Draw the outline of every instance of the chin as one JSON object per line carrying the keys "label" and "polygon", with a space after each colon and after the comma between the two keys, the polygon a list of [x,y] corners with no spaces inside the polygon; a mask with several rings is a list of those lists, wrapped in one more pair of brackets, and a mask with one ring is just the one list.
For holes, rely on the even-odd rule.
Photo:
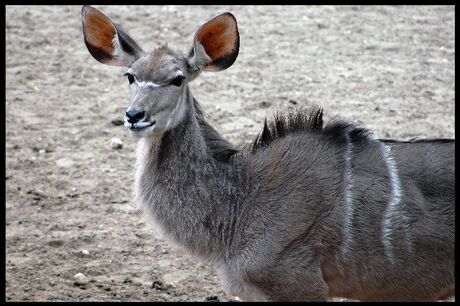
{"label": "chin", "polygon": [[137,138],[147,137],[158,133],[158,130],[155,125],[140,129],[134,128],[128,128],[129,131],[131,135]]}

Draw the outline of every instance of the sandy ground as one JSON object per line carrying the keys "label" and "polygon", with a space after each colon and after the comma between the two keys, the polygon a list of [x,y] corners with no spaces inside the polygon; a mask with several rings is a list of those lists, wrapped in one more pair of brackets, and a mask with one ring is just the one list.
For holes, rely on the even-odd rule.
{"label": "sandy ground", "polygon": [[[81,28],[80,6],[6,6],[6,300],[11,301],[201,301],[216,295],[221,302],[230,300],[211,269],[159,240],[134,209],[132,201],[135,139],[131,138],[123,126],[114,126],[110,120],[122,118],[129,96],[127,81],[122,75],[124,69],[101,65],[91,57],[84,45]],[[231,11],[238,20],[241,39],[240,54],[234,65],[225,72],[203,74],[191,85],[195,96],[211,116],[214,124],[232,142],[242,144],[252,139],[260,130],[264,119],[276,110],[287,111],[306,105],[321,105],[327,119],[337,115],[355,120],[376,131],[379,136],[392,138],[431,137],[454,138],[455,78],[455,20],[454,7],[413,6],[409,7],[211,6],[168,6],[134,7],[96,6],[124,28],[148,50],[161,41],[181,50],[190,48],[194,31],[208,19],[225,11]],[[91,281],[85,286],[74,285],[73,275],[83,272]],[[121,138],[125,145],[119,151],[111,148],[111,137]]]}

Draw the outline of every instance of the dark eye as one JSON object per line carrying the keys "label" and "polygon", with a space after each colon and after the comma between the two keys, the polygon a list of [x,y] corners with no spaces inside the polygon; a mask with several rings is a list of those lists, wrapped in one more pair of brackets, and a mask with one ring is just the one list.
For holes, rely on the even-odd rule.
{"label": "dark eye", "polygon": [[180,75],[176,77],[171,81],[170,85],[171,84],[178,87],[182,85],[182,81],[186,78],[182,75]]}
{"label": "dark eye", "polygon": [[129,84],[132,84],[135,80],[134,76],[133,75],[129,73],[125,73],[125,76],[129,77],[128,78]]}

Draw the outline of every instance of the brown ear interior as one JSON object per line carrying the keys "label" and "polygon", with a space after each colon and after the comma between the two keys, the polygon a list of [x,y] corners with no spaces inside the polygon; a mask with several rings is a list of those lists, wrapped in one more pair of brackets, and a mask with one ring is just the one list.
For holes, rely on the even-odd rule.
{"label": "brown ear interior", "polygon": [[218,16],[209,21],[200,28],[196,35],[196,39],[204,48],[207,55],[211,58],[212,62],[209,66],[215,66],[224,69],[230,66],[236,59],[239,49],[239,35],[236,21],[232,14],[228,13],[223,14]]}
{"label": "brown ear interior", "polygon": [[89,51],[94,58],[103,63],[115,65],[119,65],[118,61],[113,58],[114,47],[112,41],[116,34],[116,30],[114,26],[107,17],[97,10],[90,7],[84,7],[82,14],[84,38]]}

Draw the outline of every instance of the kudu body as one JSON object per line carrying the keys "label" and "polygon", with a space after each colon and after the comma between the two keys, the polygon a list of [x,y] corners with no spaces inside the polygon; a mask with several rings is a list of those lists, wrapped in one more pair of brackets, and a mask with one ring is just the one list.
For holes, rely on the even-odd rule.
{"label": "kudu body", "polygon": [[222,138],[206,121],[187,84],[204,71],[216,71],[226,69],[235,61],[239,47],[239,37],[236,21],[230,13],[219,15],[200,27],[195,35],[192,49],[185,56],[163,45],[150,52],[143,51],[136,42],[98,10],[85,6],[82,13],[85,42],[91,54],[100,62],[126,67],[131,90],[131,103],[125,115],[125,125],[133,135],[140,138],[137,150],[135,186],[136,202],[167,238],[215,267],[224,286],[232,294],[246,300],[325,300],[331,297],[343,297],[369,301],[390,300],[436,300],[454,295],[454,211],[454,140],[395,141],[377,139],[371,131],[337,119],[323,126],[321,109],[311,112],[300,111],[286,116],[277,116],[271,125],[265,124],[262,132],[252,144],[238,149]]}

